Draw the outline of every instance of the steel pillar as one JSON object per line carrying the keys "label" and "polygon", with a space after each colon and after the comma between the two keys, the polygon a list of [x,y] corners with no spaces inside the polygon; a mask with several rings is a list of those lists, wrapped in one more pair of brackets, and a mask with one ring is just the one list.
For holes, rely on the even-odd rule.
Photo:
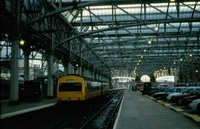
{"label": "steel pillar", "polygon": [[64,66],[64,75],[67,75],[68,73],[68,65],[66,66]]}
{"label": "steel pillar", "polygon": [[19,77],[18,72],[19,72],[18,67],[19,63],[18,65],[18,60],[19,44],[19,39],[15,39],[12,43],[11,50],[11,73],[10,88],[10,99],[9,104],[18,104],[19,102],[19,79],[18,81]]}
{"label": "steel pillar", "polygon": [[78,67],[77,70],[78,71],[77,74],[81,76],[82,76],[82,67]]}
{"label": "steel pillar", "polygon": [[29,54],[26,52],[24,52],[24,81],[28,81],[29,79]]}
{"label": "steel pillar", "polygon": [[53,73],[53,63],[54,65],[53,59],[53,55],[51,54],[49,55],[48,56],[48,78],[47,93],[47,97],[49,98],[51,98],[55,95],[53,93],[55,92],[53,91],[54,89],[53,80],[53,75],[52,77]]}

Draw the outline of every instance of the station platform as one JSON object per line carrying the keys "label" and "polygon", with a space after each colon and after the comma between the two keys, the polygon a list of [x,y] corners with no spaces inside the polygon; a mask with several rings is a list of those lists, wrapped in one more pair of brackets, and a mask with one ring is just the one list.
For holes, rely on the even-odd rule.
{"label": "station platform", "polygon": [[[153,100],[135,91],[130,90],[126,90],[119,111],[116,121],[114,125],[114,129],[168,129],[199,129],[200,125],[200,123],[198,123],[192,120],[187,117],[185,117],[184,112],[180,112],[180,110],[171,110],[174,108],[172,108],[166,104],[162,104],[158,101]],[[10,105],[8,104],[9,100],[1,100],[1,119],[7,118],[13,116],[24,113],[48,107],[55,105],[57,101],[55,97],[51,99],[43,99],[42,101],[38,102],[23,102],[17,105]]]}
{"label": "station platform", "polygon": [[8,102],[9,104],[9,99],[1,100],[1,119],[7,118],[13,116],[24,113],[32,111],[37,110],[51,106],[55,105],[57,101],[56,98],[53,98],[49,99],[42,99],[42,101],[36,102],[20,102],[19,104],[15,105],[9,105]]}
{"label": "station platform", "polygon": [[183,112],[177,112],[173,110],[172,111],[170,107],[165,106],[162,104],[143,95],[138,92],[130,90],[126,90],[119,111],[116,121],[114,125],[114,129],[165,129],[199,129],[200,127],[200,123],[195,122],[185,117]]}

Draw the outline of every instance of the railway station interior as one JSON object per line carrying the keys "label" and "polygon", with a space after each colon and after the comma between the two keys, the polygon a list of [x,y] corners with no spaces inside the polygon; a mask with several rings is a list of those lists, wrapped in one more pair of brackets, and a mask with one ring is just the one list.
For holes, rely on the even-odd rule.
{"label": "railway station interior", "polygon": [[[0,6],[1,12],[1,26],[0,49],[1,53],[0,57],[1,65],[1,119],[12,116],[12,113],[27,108],[52,106],[57,101],[56,94],[57,82],[59,78],[69,74],[73,74],[102,81],[109,83],[111,89],[125,88],[129,90],[138,83],[149,81],[155,88],[158,84],[165,83],[188,86],[193,85],[200,87],[200,2],[197,0],[1,0]],[[128,95],[123,98],[129,98],[130,91],[127,91]],[[27,101],[37,101],[34,103],[27,103]],[[144,75],[149,77],[141,80]],[[32,92],[37,93],[33,98]],[[148,128],[144,125],[143,129]]]}

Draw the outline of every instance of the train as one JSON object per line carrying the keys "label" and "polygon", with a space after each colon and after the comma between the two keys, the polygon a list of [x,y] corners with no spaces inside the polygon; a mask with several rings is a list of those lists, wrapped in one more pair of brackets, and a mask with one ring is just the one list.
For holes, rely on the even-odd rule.
{"label": "train", "polygon": [[109,83],[100,81],[98,80],[92,79],[78,75],[71,74],[62,77],[58,79],[57,88],[57,100],[58,102],[71,101],[83,101],[99,96],[104,95],[108,93],[110,88]]}

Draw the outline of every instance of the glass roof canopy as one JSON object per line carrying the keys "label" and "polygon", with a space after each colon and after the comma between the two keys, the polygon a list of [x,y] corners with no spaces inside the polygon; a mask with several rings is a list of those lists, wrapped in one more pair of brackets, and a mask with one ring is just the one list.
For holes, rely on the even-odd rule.
{"label": "glass roof canopy", "polygon": [[[117,74],[124,70],[130,75],[143,74],[152,74],[163,68],[170,69],[185,70],[189,70],[193,71],[200,66],[200,18],[200,2],[193,0],[181,0],[173,2],[169,0],[88,0],[24,0],[19,7],[12,5],[19,3],[15,1],[5,0],[4,12],[2,14],[3,27],[1,37],[6,40],[16,35],[25,40],[31,51],[35,51],[43,53],[49,52],[54,54],[55,60],[62,64],[70,63],[74,66],[74,59],[84,68],[99,73],[108,77],[119,76],[125,76]],[[15,7],[22,13],[12,14]],[[15,17],[19,17],[20,22],[16,27],[16,21]]]}
{"label": "glass roof canopy", "polygon": [[[143,74],[152,73],[157,70],[164,67],[181,67],[185,64],[180,62],[180,57],[188,57],[189,54],[192,54],[190,63],[195,63],[199,59],[200,47],[199,37],[200,29],[200,2],[195,1],[185,2],[173,2],[167,1],[163,3],[151,2],[153,3],[140,3],[136,4],[131,2],[123,4],[122,2],[113,1],[113,5],[105,4],[97,4],[63,12],[62,14],[74,27],[79,33],[88,33],[88,35],[84,37],[92,47],[92,48],[101,58],[101,59],[106,61],[106,64],[114,69],[126,69],[130,70],[137,69],[136,73]],[[83,0],[81,0],[76,2],[77,5],[82,2],[87,2]],[[174,65],[176,61],[178,65]]]}
{"label": "glass roof canopy", "polygon": [[[107,66],[111,67],[112,70],[117,69],[123,69],[132,70],[137,69],[135,72],[139,74],[151,73],[164,67],[191,67],[185,64],[188,62],[199,65],[200,41],[199,42],[200,30],[200,2],[194,1],[176,2],[172,2],[165,0],[165,2],[159,3],[155,0],[150,0],[153,2],[140,3],[136,0],[133,2],[130,0],[123,2],[119,0],[111,1],[112,4],[101,2],[98,4],[90,5],[90,0],[77,0],[72,3],[78,7],[79,5],[88,2],[88,6],[86,6],[63,12],[62,14],[74,27],[78,32],[88,34],[84,37],[87,42],[100,58],[105,61]],[[181,57],[185,57],[185,62],[180,62]],[[63,3],[72,2],[69,0],[62,0]],[[97,63],[101,61],[96,61],[96,67],[101,66]],[[192,53],[192,57],[188,55]],[[189,57],[187,61],[187,57]]]}

